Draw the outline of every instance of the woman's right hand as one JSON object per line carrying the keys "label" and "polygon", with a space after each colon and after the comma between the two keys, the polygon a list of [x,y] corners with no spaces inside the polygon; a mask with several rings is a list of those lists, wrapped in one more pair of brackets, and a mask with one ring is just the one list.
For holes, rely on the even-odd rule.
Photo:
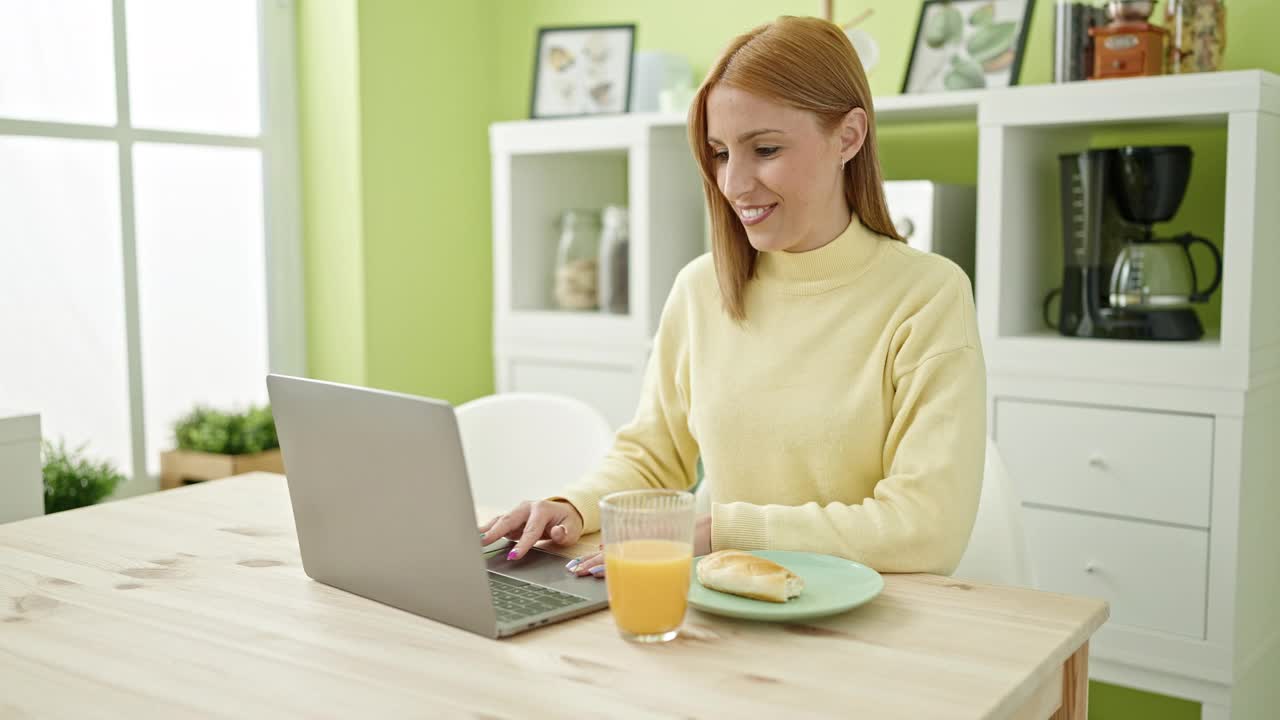
{"label": "woman's right hand", "polygon": [[541,500],[523,502],[507,513],[491,520],[478,528],[481,533],[481,545],[488,545],[503,537],[518,541],[506,558],[513,560],[524,557],[536,542],[547,539],[559,545],[574,545],[582,534],[583,524],[582,517],[570,503],[562,501]]}

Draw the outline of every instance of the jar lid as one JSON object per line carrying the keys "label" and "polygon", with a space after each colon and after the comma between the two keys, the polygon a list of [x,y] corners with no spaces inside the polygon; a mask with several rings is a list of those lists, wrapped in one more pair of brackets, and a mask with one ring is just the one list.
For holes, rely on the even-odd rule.
{"label": "jar lid", "polygon": [[620,205],[610,205],[605,207],[603,213],[605,225],[615,226],[626,225],[628,221],[628,207]]}

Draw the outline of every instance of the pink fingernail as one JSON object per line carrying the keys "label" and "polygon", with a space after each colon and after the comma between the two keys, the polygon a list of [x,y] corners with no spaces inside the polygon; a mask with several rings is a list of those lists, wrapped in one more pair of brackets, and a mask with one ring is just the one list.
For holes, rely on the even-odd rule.
{"label": "pink fingernail", "polygon": [[517,552],[513,550],[507,555],[507,559],[509,560],[513,560],[518,558],[518,554]]}

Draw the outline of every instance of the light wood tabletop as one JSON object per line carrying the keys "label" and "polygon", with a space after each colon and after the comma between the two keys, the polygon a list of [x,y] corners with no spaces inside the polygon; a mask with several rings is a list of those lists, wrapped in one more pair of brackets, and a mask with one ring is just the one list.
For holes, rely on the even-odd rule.
{"label": "light wood tabletop", "polygon": [[[1103,601],[921,575],[890,575],[879,598],[846,614],[800,624],[755,623],[690,611],[681,638],[664,646],[638,646],[620,639],[607,610],[502,640],[487,639],[311,581],[302,571],[284,477],[258,473],[194,485],[0,526],[0,717],[80,718],[205,717],[658,717],[1084,718],[1088,639],[1108,616]],[[459,549],[470,549],[473,538],[459,538]]]}

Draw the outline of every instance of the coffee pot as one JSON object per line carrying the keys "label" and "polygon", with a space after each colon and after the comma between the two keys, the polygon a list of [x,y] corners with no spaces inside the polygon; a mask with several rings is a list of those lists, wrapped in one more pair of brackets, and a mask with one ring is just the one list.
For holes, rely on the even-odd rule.
{"label": "coffee pot", "polygon": [[[1136,311],[1151,311],[1189,307],[1194,303],[1205,303],[1221,283],[1222,262],[1219,250],[1204,238],[1189,234],[1184,234],[1168,239],[1151,239],[1128,243],[1119,252],[1113,266],[1110,284],[1110,303],[1112,307]],[[1211,252],[1215,261],[1215,275],[1205,288],[1200,288],[1190,251],[1192,244],[1201,244]]]}

